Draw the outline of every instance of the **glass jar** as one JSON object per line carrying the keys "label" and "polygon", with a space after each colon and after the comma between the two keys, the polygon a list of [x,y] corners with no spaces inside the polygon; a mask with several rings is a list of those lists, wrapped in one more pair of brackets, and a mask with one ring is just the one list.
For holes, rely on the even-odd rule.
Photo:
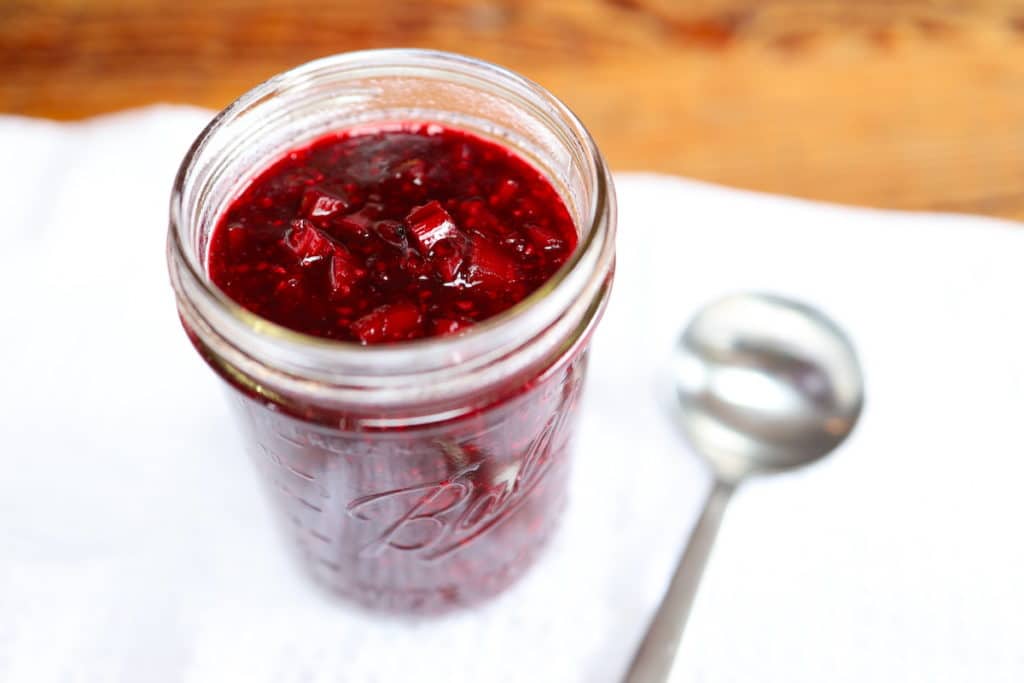
{"label": "glass jar", "polygon": [[[172,190],[168,250],[170,273],[183,326],[202,357],[228,384],[251,452],[311,573],[325,586],[364,605],[398,612],[435,612],[495,595],[525,572],[551,535],[565,504],[571,439],[591,334],[608,299],[614,266],[615,202],[610,175],[591,137],[571,111],[541,87],[496,65],[449,53],[401,49],[347,53],[308,63],[257,86],[215,117],[186,155]],[[289,150],[355,125],[413,120],[437,122],[485,137],[517,152],[545,174],[563,198],[579,232],[579,245],[568,261],[545,285],[514,307],[458,335],[370,347],[309,336],[281,327],[242,308],[211,283],[205,268],[210,237],[218,219],[251,179]]]}

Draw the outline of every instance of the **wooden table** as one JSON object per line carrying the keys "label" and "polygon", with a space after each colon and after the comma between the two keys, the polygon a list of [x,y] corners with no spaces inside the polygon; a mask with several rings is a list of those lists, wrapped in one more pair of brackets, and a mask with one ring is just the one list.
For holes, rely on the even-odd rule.
{"label": "wooden table", "polygon": [[186,102],[217,108],[269,75],[316,56],[358,48],[405,45],[455,50],[502,63],[539,81],[567,101],[588,124],[615,169],[665,171],[736,186],[849,203],[889,207],[962,211],[1024,218],[1024,3],[992,0],[552,0],[517,1],[273,0],[254,6],[241,0],[165,3],[155,0],[3,0],[0,4],[0,111],[68,119],[159,101]]}

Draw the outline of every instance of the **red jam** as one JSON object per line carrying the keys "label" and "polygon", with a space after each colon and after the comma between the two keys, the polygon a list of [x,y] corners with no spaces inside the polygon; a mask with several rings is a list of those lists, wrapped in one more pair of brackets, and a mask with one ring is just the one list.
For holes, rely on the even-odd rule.
{"label": "red jam", "polygon": [[[243,306],[286,327],[317,336],[375,344],[454,333],[509,308],[535,290],[564,263],[578,242],[575,227],[557,192],[538,171],[506,149],[473,135],[433,124],[404,124],[338,133],[290,153],[259,176],[229,208],[212,235],[208,266],[213,281]],[[405,612],[433,612],[473,603],[498,593],[527,569],[555,528],[565,499],[569,444],[586,361],[582,340],[532,377],[513,378],[487,395],[468,398],[460,416],[438,423],[368,430],[347,414],[326,413],[321,407],[271,403],[249,387],[242,386],[241,407],[251,445],[313,574],[329,588],[369,607]]]}
{"label": "red jam", "polygon": [[559,268],[576,246],[577,234],[566,207],[552,185],[533,167],[501,146],[465,132],[425,123],[405,123],[339,133],[294,151],[262,173],[228,209],[211,237],[208,268],[214,282],[241,305],[276,323],[307,334],[369,344],[450,334],[503,311],[533,292]]}

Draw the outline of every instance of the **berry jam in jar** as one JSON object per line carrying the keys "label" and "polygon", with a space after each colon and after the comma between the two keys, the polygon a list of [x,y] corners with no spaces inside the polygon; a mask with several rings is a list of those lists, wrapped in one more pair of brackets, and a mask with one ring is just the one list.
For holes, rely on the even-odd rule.
{"label": "berry jam in jar", "polygon": [[209,241],[208,270],[214,284],[247,309],[282,326],[311,335],[368,345],[458,333],[517,304],[548,280],[574,250],[577,240],[576,228],[560,196],[540,172],[503,147],[479,137],[435,123],[407,122],[339,132],[300,149],[292,150],[256,178],[222,216]]}
{"label": "berry jam in jar", "polygon": [[418,50],[354,52],[313,62],[259,85],[221,113],[199,137],[183,163],[172,193],[169,262],[181,319],[194,346],[227,383],[253,457],[309,571],[329,589],[368,607],[408,613],[432,613],[476,602],[502,591],[529,567],[553,531],[566,501],[569,450],[591,333],[609,296],[614,260],[614,198],[608,171],[584,127],[558,100],[535,84],[496,66],[456,55]]}

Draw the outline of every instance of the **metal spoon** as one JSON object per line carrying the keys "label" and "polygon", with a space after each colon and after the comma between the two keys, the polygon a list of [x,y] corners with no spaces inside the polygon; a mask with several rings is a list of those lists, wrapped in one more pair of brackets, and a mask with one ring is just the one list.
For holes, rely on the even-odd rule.
{"label": "metal spoon", "polygon": [[822,314],[802,304],[775,296],[743,293],[718,300],[700,311],[680,338],[673,359],[673,376],[682,426],[694,449],[702,455],[714,474],[714,484],[662,602],[634,658],[625,680],[629,683],[660,683],[667,679],[710,551],[727,503],[736,487],[749,475],[791,469],[819,459],[836,448],[850,434],[861,412],[863,397],[862,375],[853,347],[841,330]]}

